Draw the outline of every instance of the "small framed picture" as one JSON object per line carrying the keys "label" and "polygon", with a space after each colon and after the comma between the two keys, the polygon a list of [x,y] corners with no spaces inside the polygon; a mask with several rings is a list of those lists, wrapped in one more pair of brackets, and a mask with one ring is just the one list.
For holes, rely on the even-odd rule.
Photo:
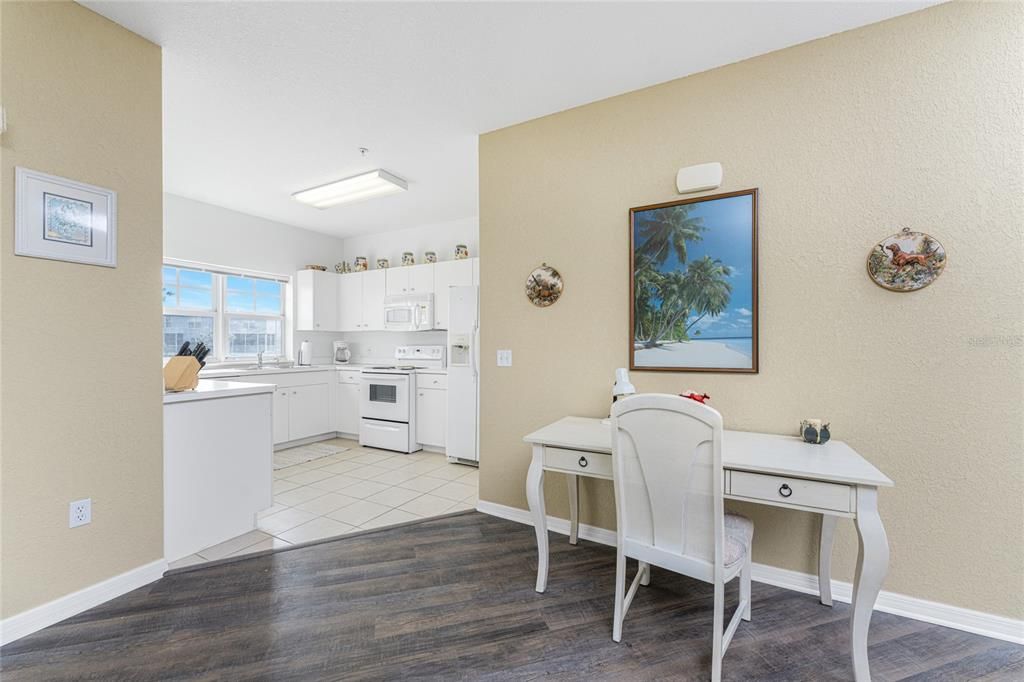
{"label": "small framed picture", "polygon": [[18,167],[16,171],[16,196],[15,255],[66,261],[116,268],[116,192],[111,190],[24,168]]}

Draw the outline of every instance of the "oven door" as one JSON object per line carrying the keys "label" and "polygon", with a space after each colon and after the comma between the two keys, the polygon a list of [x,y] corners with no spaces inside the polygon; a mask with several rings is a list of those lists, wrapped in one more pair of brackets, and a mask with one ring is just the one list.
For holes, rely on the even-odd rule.
{"label": "oven door", "polygon": [[360,416],[364,418],[398,422],[408,423],[410,414],[409,403],[409,376],[404,374],[362,373],[361,378]]}
{"label": "oven door", "polygon": [[399,304],[387,304],[384,311],[385,315],[384,325],[386,330],[407,331],[412,331],[417,329],[418,323],[418,315],[419,309],[417,305],[406,303]]}

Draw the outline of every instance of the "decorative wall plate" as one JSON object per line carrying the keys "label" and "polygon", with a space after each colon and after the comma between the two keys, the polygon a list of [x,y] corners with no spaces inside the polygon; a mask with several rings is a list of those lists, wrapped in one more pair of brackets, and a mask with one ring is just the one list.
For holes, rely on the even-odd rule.
{"label": "decorative wall plate", "polygon": [[529,300],[535,305],[541,307],[548,307],[557,301],[563,292],[563,282],[559,272],[545,263],[533,270],[527,278],[525,286],[525,292]]}
{"label": "decorative wall plate", "polygon": [[946,261],[946,253],[941,244],[933,237],[925,233],[912,231],[907,227],[900,232],[890,236],[876,244],[869,255],[867,261],[868,274],[875,283],[886,289],[903,292],[919,290],[931,284],[943,271]]}

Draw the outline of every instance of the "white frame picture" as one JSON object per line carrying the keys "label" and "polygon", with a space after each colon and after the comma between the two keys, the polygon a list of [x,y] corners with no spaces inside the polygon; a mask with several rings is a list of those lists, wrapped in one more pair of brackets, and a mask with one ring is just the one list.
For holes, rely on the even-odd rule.
{"label": "white frame picture", "polygon": [[16,167],[16,184],[15,255],[57,260],[116,268],[116,191],[21,167]]}

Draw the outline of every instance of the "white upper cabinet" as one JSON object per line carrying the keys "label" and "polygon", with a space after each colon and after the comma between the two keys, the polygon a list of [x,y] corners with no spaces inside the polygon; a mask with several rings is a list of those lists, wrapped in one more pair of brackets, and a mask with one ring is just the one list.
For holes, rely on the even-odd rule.
{"label": "white upper cabinet", "polygon": [[362,301],[363,313],[363,330],[384,330],[384,301],[386,293],[386,283],[385,270],[380,269],[358,273],[363,279]]}
{"label": "white upper cabinet", "polygon": [[434,267],[434,287],[435,329],[447,329],[449,308],[448,289],[454,286],[470,286],[478,283],[477,266],[478,258],[444,261],[436,263]]}
{"label": "white upper cabinet", "polygon": [[386,294],[389,296],[434,293],[434,264],[422,264],[413,266],[395,267],[386,270]]}
{"label": "white upper cabinet", "polygon": [[341,331],[353,331],[384,330],[385,270],[375,270],[339,275],[337,287],[338,313]]}
{"label": "white upper cabinet", "polygon": [[363,317],[363,279],[360,272],[338,276],[338,292],[340,331],[357,331],[362,329]]}
{"label": "white upper cabinet", "polygon": [[296,326],[299,331],[339,331],[338,302],[337,275],[317,270],[302,270],[297,273],[295,281],[296,291]]}

